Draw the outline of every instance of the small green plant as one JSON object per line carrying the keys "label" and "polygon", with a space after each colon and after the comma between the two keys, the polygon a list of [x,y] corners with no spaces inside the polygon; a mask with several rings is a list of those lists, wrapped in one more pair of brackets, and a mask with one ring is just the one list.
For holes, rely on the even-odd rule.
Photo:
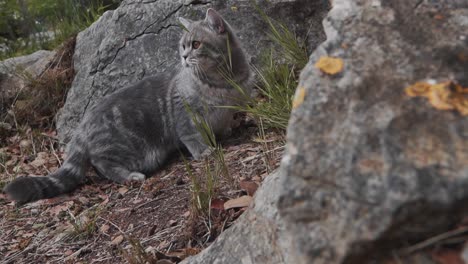
{"label": "small green plant", "polygon": [[195,215],[208,216],[212,199],[216,196],[217,184],[218,180],[212,172],[211,168],[208,162],[205,162],[204,173],[204,178],[200,175],[196,175],[187,160],[184,159],[184,163],[188,174],[191,180],[192,206],[192,211]]}
{"label": "small green plant", "polygon": [[87,210],[83,212],[77,217],[76,217],[69,211],[70,218],[70,222],[73,228],[68,234],[70,239],[75,240],[85,239],[91,237],[97,229],[97,220],[99,217],[102,208],[97,207],[92,207]]}
{"label": "small green plant", "polygon": [[154,263],[158,260],[158,259],[153,256],[149,253],[147,253],[139,240],[135,238],[129,237],[125,237],[128,242],[131,246],[129,250],[126,250],[122,248],[119,250],[122,256],[126,261],[127,263],[132,264]]}
{"label": "small green plant", "polygon": [[258,123],[261,121],[265,129],[272,128],[286,129],[292,107],[292,102],[294,94],[298,84],[299,71],[305,66],[308,61],[307,51],[305,47],[305,43],[299,41],[295,35],[283,24],[276,21],[270,18],[255,4],[254,5],[261,17],[267,24],[270,30],[269,37],[277,45],[270,50],[264,52],[261,62],[261,67],[253,67],[253,71],[256,73],[258,81],[256,87],[259,92],[258,98],[252,98],[244,92],[244,88],[239,86],[230,76],[227,72],[224,75],[228,82],[242,94],[247,103],[239,106],[229,106],[230,108],[249,113],[256,119]]}
{"label": "small green plant", "polygon": [[[201,177],[194,174],[188,162],[184,160],[187,172],[191,178],[192,184],[193,208],[194,206],[196,212],[206,215],[209,214],[211,200],[215,197],[218,186],[221,179],[225,179],[228,183],[233,184],[235,180],[231,178],[225,159],[223,150],[221,145],[217,143],[215,135],[210,126],[201,114],[195,112],[187,103],[185,106],[187,112],[191,117],[196,129],[201,135],[205,144],[208,145],[211,155],[207,157],[205,157],[203,171],[204,177]],[[205,107],[204,112],[208,111]],[[210,159],[214,161],[212,163]]]}

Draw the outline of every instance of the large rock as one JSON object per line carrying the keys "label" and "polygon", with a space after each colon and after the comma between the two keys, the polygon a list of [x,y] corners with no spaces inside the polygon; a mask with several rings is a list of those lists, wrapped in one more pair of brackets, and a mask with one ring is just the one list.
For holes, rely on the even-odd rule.
{"label": "large rock", "polygon": [[[242,43],[254,62],[260,53],[268,49],[271,44],[266,33],[267,26],[253,6],[251,1],[239,0],[216,0],[210,1],[184,0],[135,1],[131,0],[123,2],[119,8],[114,11],[107,12],[95,23],[89,28],[78,35],[74,63],[76,76],[67,98],[66,104],[58,117],[57,127],[60,138],[64,141],[68,141],[74,129],[88,109],[99,101],[102,97],[131,84],[147,76],[172,69],[180,61],[178,53],[178,42],[182,32],[178,20],[180,16],[197,20],[203,18],[207,8],[212,7],[219,11],[236,30]],[[324,0],[276,0],[269,3],[262,1],[259,5],[271,17],[283,22],[295,32],[299,38],[306,40],[310,49],[314,48],[325,38],[321,25],[321,15],[326,9]]]}
{"label": "large rock", "polygon": [[12,58],[0,61],[0,115],[3,114],[10,105],[19,92],[26,88],[28,84],[38,76],[43,73],[47,66],[55,56],[55,51],[50,51],[40,50],[28,55]]}
{"label": "large rock", "polygon": [[[288,130],[287,151],[278,174],[270,176],[258,192],[252,208],[232,227],[200,255],[187,259],[184,263],[380,263],[391,254],[397,254],[401,248],[453,228],[467,212],[468,192],[468,118],[455,111],[436,110],[425,98],[410,98],[405,93],[405,87],[420,81],[429,83],[455,81],[467,88],[468,56],[468,1],[376,0],[355,1],[347,0],[333,0],[333,7],[324,23],[327,40],[311,55],[309,63],[303,71],[296,100],[298,107],[293,111]],[[324,56],[338,57],[344,61],[344,70],[333,77],[323,73],[313,65]]]}

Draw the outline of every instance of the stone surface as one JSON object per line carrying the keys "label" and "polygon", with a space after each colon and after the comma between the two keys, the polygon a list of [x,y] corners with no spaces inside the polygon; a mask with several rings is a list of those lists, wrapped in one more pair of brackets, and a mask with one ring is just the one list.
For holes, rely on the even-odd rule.
{"label": "stone surface", "polygon": [[0,61],[0,114],[2,114],[7,108],[19,91],[25,88],[29,81],[40,75],[46,68],[49,63],[55,56],[55,51],[49,51],[41,50],[29,55],[7,59],[3,61]]}
{"label": "stone surface", "polygon": [[[182,30],[179,26],[178,21],[179,16],[196,20],[203,18],[207,9],[211,7],[219,11],[236,30],[242,44],[254,63],[260,53],[268,49],[271,44],[266,33],[267,26],[253,6],[251,1],[239,0],[216,0],[210,1],[176,0],[140,1],[129,0],[123,2],[117,10],[107,12],[89,28],[78,35],[74,63],[76,76],[67,98],[66,104],[58,116],[58,121],[57,125],[59,137],[66,142],[86,111],[98,102],[102,97],[131,84],[147,76],[172,69],[180,61],[177,47]],[[311,49],[316,47],[325,38],[321,25],[321,17],[326,9],[322,6],[328,1],[320,0],[277,0],[268,2],[259,0],[259,5],[269,16],[282,22],[292,29],[301,39],[306,40]]]}
{"label": "stone surface", "polygon": [[[287,150],[278,173],[269,177],[257,193],[253,207],[234,225],[198,256],[187,259],[184,263],[381,263],[386,257],[402,248],[454,228],[466,212],[468,197],[468,118],[454,111],[443,111],[433,108],[425,99],[408,97],[404,91],[406,87],[419,81],[440,82],[453,80],[467,87],[468,58],[468,38],[467,33],[468,1],[376,0],[351,1],[346,0],[334,0],[332,9],[323,24],[328,38],[312,55],[309,63],[302,72],[299,88],[305,99],[293,112],[288,130]],[[313,65],[323,56],[338,57],[344,61],[344,71],[332,77],[323,73]]]}

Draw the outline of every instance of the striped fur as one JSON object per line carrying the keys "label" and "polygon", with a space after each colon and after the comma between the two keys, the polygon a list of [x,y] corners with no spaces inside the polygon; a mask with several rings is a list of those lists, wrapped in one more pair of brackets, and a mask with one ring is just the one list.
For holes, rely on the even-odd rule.
{"label": "striped fur", "polygon": [[[120,183],[131,180],[142,180],[159,168],[167,159],[170,154],[183,147],[187,148],[194,158],[199,159],[208,149],[186,109],[186,104],[190,105],[192,111],[202,113],[216,134],[223,134],[230,130],[233,112],[229,109],[217,107],[221,105],[233,105],[239,103],[240,96],[237,90],[231,87],[220,72],[229,68],[233,79],[245,87],[250,87],[252,74],[244,54],[237,39],[230,26],[213,9],[209,9],[205,20],[194,22],[184,19],[180,20],[186,29],[180,41],[180,53],[182,62],[179,68],[171,72],[147,78],[130,87],[120,90],[105,98],[86,114],[76,131],[67,149],[68,157],[60,169],[47,177],[21,177],[8,184],[4,190],[10,198],[21,204],[41,199],[53,197],[76,189],[84,179],[87,168],[90,164],[99,175]],[[226,66],[227,57],[231,57],[230,66]],[[227,55],[229,49],[232,56]]]}

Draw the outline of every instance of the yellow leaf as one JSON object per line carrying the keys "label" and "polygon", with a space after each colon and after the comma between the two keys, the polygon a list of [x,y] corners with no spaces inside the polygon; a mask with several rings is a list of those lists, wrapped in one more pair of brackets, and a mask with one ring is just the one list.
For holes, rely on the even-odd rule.
{"label": "yellow leaf", "polygon": [[429,102],[431,103],[434,108],[441,110],[450,110],[454,109],[454,108],[451,91],[450,92],[449,85],[451,83],[445,82],[447,83],[443,83],[432,85],[430,91],[428,95]]}
{"label": "yellow leaf", "polygon": [[438,83],[433,85],[423,82],[419,82],[412,85],[406,88],[405,89],[406,94],[411,97],[418,96],[426,97],[434,108],[441,110],[451,110],[455,109],[459,111],[462,115],[468,115],[468,88],[465,88],[458,84],[451,81],[442,83]]}
{"label": "yellow leaf", "polygon": [[294,109],[301,105],[304,101],[306,93],[306,92],[305,88],[301,86],[302,87],[299,87],[294,98],[292,108]]}
{"label": "yellow leaf", "polygon": [[224,203],[224,209],[227,210],[233,208],[240,208],[249,206],[253,199],[251,196],[245,195],[238,198],[229,200]]}
{"label": "yellow leaf", "polygon": [[119,236],[114,237],[110,243],[112,245],[118,245],[123,242],[124,238],[122,235],[117,235]]}
{"label": "yellow leaf", "polygon": [[344,64],[343,60],[339,58],[327,57],[321,57],[317,63],[316,62],[315,67],[328,74],[333,75],[339,73],[343,70]]}
{"label": "yellow leaf", "polygon": [[[454,100],[454,105],[455,107],[462,115],[467,116],[468,116],[468,99],[466,95],[460,94]],[[467,94],[468,96],[468,93]]]}
{"label": "yellow leaf", "polygon": [[431,85],[427,83],[423,82],[418,82],[404,89],[407,95],[412,97],[417,96],[423,96],[427,95],[431,87]]}

